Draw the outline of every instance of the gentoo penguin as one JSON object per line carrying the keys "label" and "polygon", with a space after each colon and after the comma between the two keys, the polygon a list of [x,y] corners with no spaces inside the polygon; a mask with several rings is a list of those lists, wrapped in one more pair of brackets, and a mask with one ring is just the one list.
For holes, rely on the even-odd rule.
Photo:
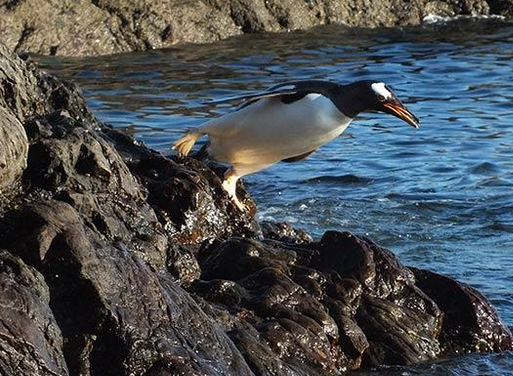
{"label": "gentoo penguin", "polygon": [[197,139],[206,134],[210,140],[209,155],[217,161],[227,163],[232,166],[224,175],[223,187],[229,194],[237,208],[244,212],[245,207],[236,197],[236,184],[238,179],[246,175],[260,171],[280,161],[295,162],[304,159],[323,145],[340,135],[361,111],[378,111],[394,115],[417,129],[420,122],[400,101],[389,86],[382,82],[369,80],[359,81],[347,85],[321,80],[309,80],[287,82],[271,87],[265,91],[216,100],[209,103],[220,103],[238,101],[242,102],[234,111],[220,117],[209,120],[197,128],[190,131],[174,143],[173,148],[182,156],[187,156]]}

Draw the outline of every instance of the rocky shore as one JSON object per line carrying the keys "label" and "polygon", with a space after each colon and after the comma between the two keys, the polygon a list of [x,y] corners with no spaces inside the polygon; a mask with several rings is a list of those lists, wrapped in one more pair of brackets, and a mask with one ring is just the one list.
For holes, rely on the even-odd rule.
{"label": "rocky shore", "polygon": [[75,56],[108,54],[168,47],[178,43],[205,43],[245,33],[270,32],[281,32],[308,28],[319,25],[340,24],[352,27],[366,27],[419,25],[427,15],[450,17],[458,15],[501,15],[507,18],[513,17],[513,0],[381,0],[377,1],[349,0],[168,0],[161,1],[141,0],[125,0],[12,0],[0,2],[0,39],[9,47],[17,52],[29,52],[48,55]]}
{"label": "rocky shore", "polygon": [[[318,241],[286,224],[256,223],[250,214],[239,215],[220,186],[221,168],[197,157],[183,160],[165,157],[141,145],[132,138],[99,122],[87,109],[83,97],[73,84],[61,81],[27,64],[0,44],[0,188],[0,370],[2,375],[139,375],[152,376],[175,375],[277,375],[335,375],[347,370],[383,364],[409,364],[467,352],[498,352],[513,348],[511,335],[485,297],[470,286],[432,272],[405,267],[392,252],[363,237],[346,232],[329,231]],[[239,195],[252,200],[241,185]]]}

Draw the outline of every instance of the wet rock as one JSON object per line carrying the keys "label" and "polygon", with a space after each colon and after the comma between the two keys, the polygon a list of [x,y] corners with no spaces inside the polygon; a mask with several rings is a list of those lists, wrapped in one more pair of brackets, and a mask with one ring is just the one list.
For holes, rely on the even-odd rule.
{"label": "wet rock", "polygon": [[20,258],[14,256],[6,250],[0,250],[0,369],[2,374],[11,375],[21,374],[26,375],[68,375],[67,367],[63,354],[63,338],[52,311],[49,307],[50,295],[46,284],[42,275],[35,269],[26,265]]}
{"label": "wet rock", "polygon": [[[406,364],[434,359],[440,354],[439,336],[443,318],[442,310],[417,286],[413,273],[402,265],[392,253],[370,242],[348,233],[328,232],[320,241],[300,244],[269,241],[263,243],[252,240],[233,238],[210,250],[209,256],[200,264],[202,271],[201,279],[193,283],[193,291],[208,299],[225,305],[229,311],[241,314],[250,329],[239,329],[231,334],[244,354],[251,354],[252,364],[263,371],[269,365],[269,352],[278,357],[279,361],[274,360],[275,367],[292,370],[299,362],[305,367],[298,374],[313,372],[328,374],[354,368],[383,364]],[[257,338],[265,339],[256,346]]]}
{"label": "wet rock", "polygon": [[264,237],[268,239],[281,240],[279,241],[290,243],[295,243],[299,244],[303,243],[312,242],[313,238],[307,233],[303,230],[294,229],[290,224],[282,222],[280,223],[266,222],[261,223],[261,229]]}
{"label": "wet rock", "polygon": [[[177,285],[171,276],[161,266],[159,270],[134,249],[137,245],[123,244],[123,238],[115,242],[108,242],[84,220],[70,204],[49,200],[28,205],[14,220],[14,226],[31,228],[31,233],[23,239],[6,239],[16,248],[15,252],[41,271],[48,286],[51,299],[50,306],[67,341],[63,349],[71,374],[115,375],[124,374],[142,374],[157,367],[157,363],[180,365],[184,369],[197,369],[208,374],[232,374],[231,364],[213,361],[217,359],[236,359],[240,357],[226,335],[219,326],[205,315],[190,296]],[[241,366],[240,371],[250,371]]]}
{"label": "wet rock", "polygon": [[[258,225],[252,221],[250,212],[240,213],[231,201],[221,186],[222,178],[224,171],[217,174],[202,162],[189,158],[183,161],[174,160],[155,155],[153,157],[141,160],[133,170],[141,180],[148,190],[148,200],[167,229],[175,228],[176,234],[176,239],[182,243],[199,243],[204,240],[215,237],[224,237],[235,234],[253,236],[258,232]],[[239,189],[240,196],[244,202],[250,201],[247,194]],[[249,204],[254,207],[254,203]]]}
{"label": "wet rock", "polygon": [[441,275],[424,270],[412,269],[417,279],[417,285],[431,297],[444,313],[444,317],[440,341],[443,351],[449,353],[488,352],[499,352],[512,348],[512,339],[511,334],[507,328],[499,324],[500,320],[497,312],[487,301],[481,293],[467,284],[462,283]]}
{"label": "wet rock", "polygon": [[86,128],[79,126],[80,121],[70,116],[69,111],[63,110],[51,113],[47,116],[28,120],[26,124],[31,137],[28,155],[28,167],[25,174],[25,179],[29,180],[32,185],[53,191],[68,188],[76,192],[88,192],[92,193],[109,192],[117,192],[121,195],[126,195],[140,200],[142,196],[139,190],[139,184],[130,172],[118,153],[114,151],[113,147],[100,137]]}
{"label": "wet rock", "polygon": [[[487,300],[472,288],[436,274],[403,266],[392,253],[367,239],[345,232],[328,232],[318,241],[285,223],[257,225],[251,212],[239,213],[220,186],[224,168],[202,159],[201,154],[185,159],[167,158],[100,122],[89,112],[78,88],[27,66],[0,47],[0,58],[14,90],[0,92],[0,109],[7,114],[0,123],[0,131],[9,133],[14,125],[25,135],[26,167],[18,167],[4,183],[15,195],[0,195],[0,371],[4,375],[150,375],[333,375],[351,369],[382,364],[409,364],[463,351],[500,351],[512,348],[511,335]],[[251,205],[251,199],[241,183],[238,195]],[[18,161],[18,155],[5,154],[6,160]]]}
{"label": "wet rock", "polygon": [[308,28],[319,25],[334,24],[363,27],[419,25],[427,14],[446,16],[480,14],[500,14],[510,18],[513,14],[511,0],[447,0],[431,1],[383,0],[370,3],[363,0],[340,1],[334,0],[307,1],[301,0],[229,0],[189,1],[169,0],[157,2],[148,0],[123,1],[119,0],[40,1],[36,0],[6,1],[0,4],[0,34],[7,45],[18,52],[25,51],[50,55],[93,55],[162,48],[185,42],[205,43],[244,33],[288,31]]}
{"label": "wet rock", "polygon": [[147,195],[147,201],[152,207],[165,229],[170,232],[175,239],[183,244],[198,244],[205,240],[213,238],[225,238],[232,235],[247,236],[257,236],[260,232],[259,226],[253,218],[255,211],[255,205],[241,184],[238,187],[238,197],[252,209],[243,213],[239,212],[220,185],[226,168],[213,164],[209,165],[201,160],[193,158],[187,158],[180,160],[175,157],[167,158],[158,153],[150,150],[119,131],[104,127],[103,133],[120,153],[133,174],[137,177],[144,187]]}

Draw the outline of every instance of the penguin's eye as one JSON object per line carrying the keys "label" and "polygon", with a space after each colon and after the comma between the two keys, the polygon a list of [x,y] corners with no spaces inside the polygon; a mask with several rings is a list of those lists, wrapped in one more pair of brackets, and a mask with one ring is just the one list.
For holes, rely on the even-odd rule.
{"label": "penguin's eye", "polygon": [[380,102],[381,102],[385,101],[385,97],[382,95],[378,95],[377,97]]}

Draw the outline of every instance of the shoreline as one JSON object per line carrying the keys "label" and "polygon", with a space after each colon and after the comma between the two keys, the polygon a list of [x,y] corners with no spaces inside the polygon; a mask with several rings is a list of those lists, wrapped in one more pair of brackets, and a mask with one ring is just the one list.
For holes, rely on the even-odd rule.
{"label": "shoreline", "polygon": [[211,43],[236,35],[267,32],[283,32],[308,29],[320,25],[340,24],[350,27],[390,27],[420,25],[428,15],[439,17],[471,16],[475,15],[488,16],[496,15],[511,19],[513,15],[513,8],[508,0],[491,1],[479,0],[468,1],[461,5],[450,1],[422,1],[414,4],[404,0],[381,0],[370,10],[358,1],[340,2],[332,0],[322,0],[311,2],[300,0],[278,0],[266,1],[232,0],[224,2],[215,0],[185,2],[172,0],[162,3],[153,3],[142,0],[127,2],[120,0],[106,0],[98,2],[83,0],[73,3],[41,4],[35,0],[24,0],[0,5],[0,35],[5,44],[18,53],[25,52],[46,55],[69,56],[91,56],[166,48],[182,43]]}

